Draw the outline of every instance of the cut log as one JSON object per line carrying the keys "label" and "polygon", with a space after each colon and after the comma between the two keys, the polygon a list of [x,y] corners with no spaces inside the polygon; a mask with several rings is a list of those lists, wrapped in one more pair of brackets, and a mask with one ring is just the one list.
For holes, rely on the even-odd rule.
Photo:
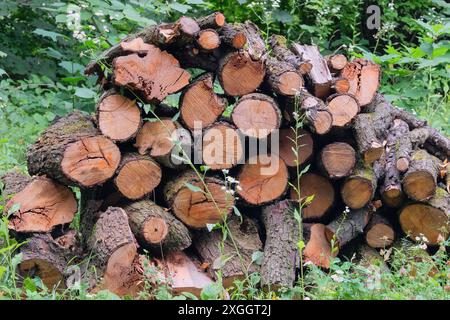
{"label": "cut log", "polygon": [[327,176],[331,179],[339,179],[350,175],[356,163],[356,156],[355,151],[349,144],[342,142],[335,142],[325,146],[321,151],[319,155],[319,162],[321,167]]}
{"label": "cut log", "polygon": [[39,277],[45,286],[50,290],[57,288],[65,288],[64,277],[64,273],[67,267],[68,260],[66,254],[67,248],[63,246],[53,239],[50,234],[41,234],[37,233],[32,236],[25,244],[20,247],[20,251],[23,256],[19,265],[19,270],[22,276]]}
{"label": "cut log", "polygon": [[206,51],[210,51],[216,49],[220,46],[221,41],[218,32],[213,29],[202,29],[204,30],[200,30],[196,36],[196,42],[199,48]]}
{"label": "cut log", "polygon": [[420,201],[425,200],[433,196],[436,190],[437,184],[437,177],[439,173],[440,160],[429,154],[424,150],[417,150],[412,156],[408,171],[404,175],[402,182],[404,192],[412,199]]}
{"label": "cut log", "polygon": [[192,143],[191,134],[177,122],[169,118],[160,118],[160,120],[154,121],[147,121],[138,132],[134,146],[138,149],[138,153],[142,155],[149,155],[165,167],[176,169],[182,168],[183,164],[178,159],[174,159],[172,155],[178,155],[178,148],[175,142],[180,141],[180,147],[186,146]]}
{"label": "cut log", "polygon": [[372,209],[368,207],[360,209],[351,211],[343,214],[336,220],[327,225],[325,231],[327,238],[330,242],[332,246],[335,246],[340,249],[341,248],[360,235],[363,234],[364,230],[368,223],[372,215]]}
{"label": "cut log", "polygon": [[292,288],[294,284],[296,274],[296,270],[299,265],[299,255],[297,243],[302,239],[299,236],[299,225],[294,216],[294,206],[292,201],[288,200],[283,200],[271,205],[267,206],[262,209],[262,219],[266,232],[266,238],[263,257],[261,267],[261,286],[270,288],[270,290],[276,290],[280,288]]}
{"label": "cut log", "polygon": [[201,29],[209,29],[209,28],[213,29],[217,29],[225,25],[225,16],[220,12],[215,12],[213,13],[212,13],[207,16],[200,18],[196,20],[197,23]]}
{"label": "cut log", "polygon": [[360,114],[356,116],[354,123],[355,136],[357,143],[359,152],[361,153],[364,161],[369,165],[376,161],[383,155],[384,149],[382,142],[378,139],[372,126],[374,122],[372,114],[365,113],[367,114]]}
{"label": "cut log", "polygon": [[296,71],[292,65],[286,62],[271,57],[266,60],[266,81],[269,88],[276,93],[280,95],[293,96],[300,91],[304,84],[302,76]]}
{"label": "cut log", "polygon": [[198,234],[194,241],[194,245],[201,258],[202,262],[208,264],[208,270],[211,277],[217,281],[217,272],[221,272],[222,283],[225,289],[233,286],[236,279],[243,280],[251,273],[259,271],[259,266],[254,263],[252,257],[253,253],[262,250],[262,244],[259,236],[256,222],[247,217],[243,217],[242,223],[238,217],[234,216],[227,221],[227,227],[229,230],[228,236],[223,243],[223,248],[221,251],[220,247],[223,240],[223,235],[221,230],[215,230],[210,232],[205,230]]}
{"label": "cut log", "polygon": [[331,96],[327,100],[327,107],[333,117],[333,121],[332,125],[335,127],[344,127],[350,124],[359,112],[360,110],[358,103],[354,97],[350,95],[346,94],[336,94]]}
{"label": "cut log", "polygon": [[[297,134],[297,138],[293,128],[287,128],[279,130],[279,149],[278,153],[280,157],[285,163],[289,167],[293,167],[300,166],[309,161],[313,153],[313,149],[314,145],[313,140],[311,134],[304,130],[298,128]],[[296,149],[297,154],[293,153]],[[271,152],[274,152],[273,148]]]}
{"label": "cut log", "polygon": [[308,74],[312,68],[312,64],[308,61],[303,60],[302,57],[296,55],[288,49],[287,45],[287,41],[285,37],[280,35],[272,35],[269,41],[270,46],[272,50],[272,55],[280,61],[286,62],[292,65],[296,71],[302,75]]}
{"label": "cut log", "polygon": [[380,66],[368,60],[358,58],[355,59],[344,67],[341,72],[341,77],[345,78],[349,81],[350,85],[349,93],[355,96],[360,106],[363,107],[369,104],[374,98],[379,87],[381,74]]}
{"label": "cut log", "polygon": [[243,143],[235,127],[227,122],[216,122],[203,131],[203,142],[202,155],[203,163],[213,170],[228,169],[238,165],[244,154],[244,148]]}
{"label": "cut log", "polygon": [[401,211],[400,214],[399,219],[402,230],[413,240],[418,241],[422,241],[422,236],[425,236],[429,244],[434,245],[448,238],[450,231],[449,223],[450,215],[450,196],[443,188],[437,188],[435,195],[430,199],[422,203],[414,203],[406,205]]}
{"label": "cut log", "polygon": [[219,65],[218,78],[222,87],[226,94],[233,96],[241,96],[252,93],[260,86],[264,79],[265,73],[264,62],[260,60],[253,60],[247,52],[231,52],[222,58]]}
{"label": "cut log", "polygon": [[134,138],[142,123],[140,110],[135,101],[127,98],[113,91],[109,91],[102,95],[97,107],[97,124],[100,131],[103,135],[116,142],[124,142]]}
{"label": "cut log", "polygon": [[116,58],[113,63],[114,75],[114,85],[126,87],[141,95],[146,102],[160,102],[169,95],[177,92],[184,88],[189,83],[190,73],[179,67],[179,62],[172,55],[153,46],[152,50],[148,52],[145,57],[140,57],[136,54],[133,54]]}
{"label": "cut log", "polygon": [[180,99],[180,117],[187,128],[191,130],[198,129],[202,129],[214,123],[224,111],[226,107],[226,100],[215,93],[214,92],[214,77],[212,73],[207,73],[200,76],[191,84],[185,89]]}
{"label": "cut log", "polygon": [[317,223],[311,226],[309,232],[309,238],[303,251],[304,258],[306,263],[309,262],[313,263],[314,265],[322,268],[329,269],[332,259],[337,256],[339,250],[336,246],[332,247],[330,241],[327,237],[328,232],[325,225]]}
{"label": "cut log", "polygon": [[342,71],[340,70],[344,69],[348,62],[347,58],[342,54],[334,54],[336,55],[327,56],[326,59],[330,72],[336,73]]}
{"label": "cut log", "polygon": [[247,204],[254,205],[260,205],[267,204],[283,196],[287,190],[289,177],[287,167],[283,160],[274,154],[270,155],[264,154],[265,155],[251,156],[243,166],[237,178],[240,183],[240,188],[238,188],[238,193]]}
{"label": "cut log", "polygon": [[88,240],[88,247],[91,252],[91,263],[97,267],[99,272],[103,275],[103,279],[99,287],[118,294],[127,281],[137,252],[136,242],[129,226],[127,214],[123,209],[115,207],[109,207],[106,211],[101,214],[94,227],[93,232]]}
{"label": "cut log", "polygon": [[280,109],[274,99],[266,95],[258,93],[254,93],[243,96],[239,99],[234,108],[231,115],[231,119],[238,129],[245,135],[251,137],[260,139],[268,136],[272,132],[280,127],[282,117]]}
{"label": "cut log", "polygon": [[243,29],[247,39],[247,42],[243,49],[244,51],[248,53],[251,59],[255,61],[264,61],[267,54],[266,49],[266,44],[262,36],[262,33],[256,24],[248,20],[241,24],[240,25]]}
{"label": "cut log", "polygon": [[67,116],[58,119],[48,128],[43,132],[38,141],[29,147],[27,157],[28,172],[32,175],[44,174],[66,185],[74,185],[82,187],[89,187],[103,183],[113,176],[120,162],[120,151],[116,145],[110,140],[105,137],[99,135],[99,133],[88,116],[78,111],[75,111]]}
{"label": "cut log", "polygon": [[[334,204],[335,198],[335,191],[332,183],[327,178],[315,173],[309,172],[302,175],[300,179],[300,197],[302,201],[311,196],[314,196],[313,200],[307,205],[302,208],[302,215],[303,221],[308,222],[321,220],[330,210]],[[295,189],[291,188],[290,195],[290,199],[298,200],[298,195]],[[294,184],[296,188],[298,186]]]}
{"label": "cut log", "polygon": [[147,39],[146,43],[151,43],[158,44],[162,46],[180,47],[188,43],[192,42],[196,34],[200,31],[200,27],[195,20],[189,17],[182,16],[174,23],[164,23],[157,26],[152,36],[152,41],[147,41],[151,39]]}
{"label": "cut log", "polygon": [[324,98],[328,96],[330,92],[332,77],[326,61],[322,56],[317,46],[311,45],[302,45],[294,43],[292,47],[293,52],[299,56],[304,60],[308,60],[312,65],[311,71],[307,74],[313,91],[314,95],[319,98]]}
{"label": "cut log", "polygon": [[131,203],[123,207],[128,215],[130,227],[140,244],[156,253],[166,252],[180,251],[185,249],[191,245],[191,238],[189,230],[167,210],[157,205],[153,202],[149,200],[142,200],[137,202]]}
{"label": "cut log", "polygon": [[5,207],[4,212],[7,213],[16,206],[18,206],[17,210],[11,213],[9,218],[8,228],[17,232],[51,232],[56,226],[71,223],[77,211],[77,202],[73,193],[69,188],[43,176],[31,178],[25,175],[15,172],[10,172],[1,177],[5,187],[3,194],[4,199],[8,200]]}
{"label": "cut log", "polygon": [[245,46],[247,42],[247,38],[245,33],[243,29],[236,24],[232,24],[226,23],[221,27],[220,32],[221,41],[228,46],[229,46],[235,49],[241,49]]}
{"label": "cut log", "polygon": [[121,49],[123,54],[131,54],[135,53],[142,56],[147,54],[152,49],[152,45],[149,44],[144,42],[144,40],[140,37],[136,38],[135,38],[128,41],[123,41],[119,43],[119,45]]}
{"label": "cut log", "polygon": [[331,87],[334,91],[335,92],[339,94],[346,94],[349,92],[350,88],[350,84],[348,80],[344,78],[333,78]]}
{"label": "cut log", "polygon": [[393,227],[389,221],[384,217],[380,214],[377,213],[373,215],[365,229],[365,240],[368,245],[373,248],[378,249],[384,249],[390,247],[393,243],[395,239],[395,232]]}
{"label": "cut log", "polygon": [[214,177],[206,177],[204,181],[206,188],[197,175],[191,170],[187,170],[174,179],[168,182],[164,188],[164,194],[167,202],[175,215],[184,223],[190,227],[195,228],[205,228],[207,224],[214,224],[219,222],[230,213],[234,204],[234,197],[223,189],[224,182]]}
{"label": "cut log", "polygon": [[373,198],[377,187],[377,182],[378,178],[377,174],[372,167],[359,162],[355,168],[353,173],[345,180],[341,188],[341,195],[343,200],[346,205],[352,209],[360,209],[367,205]]}
{"label": "cut log", "polygon": [[162,172],[161,168],[153,159],[148,156],[135,153],[128,153],[123,156],[116,175],[114,179],[114,183],[118,191],[125,197],[131,200],[135,200],[140,199],[149,194],[158,186],[161,180]]}

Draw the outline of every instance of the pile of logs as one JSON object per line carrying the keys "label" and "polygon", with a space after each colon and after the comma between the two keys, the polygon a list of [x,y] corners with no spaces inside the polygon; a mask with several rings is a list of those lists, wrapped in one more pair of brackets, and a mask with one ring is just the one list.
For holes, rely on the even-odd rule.
{"label": "pile of logs", "polygon": [[[289,44],[283,36],[273,35],[265,42],[257,26],[251,22],[226,24],[224,15],[217,12],[200,19],[182,17],[177,22],[154,25],[128,37],[87,66],[86,74],[96,74],[103,91],[94,116],[77,111],[56,120],[27,151],[28,175],[13,172],[3,175],[5,212],[9,212],[9,228],[14,235],[27,241],[22,247],[21,273],[38,275],[49,286],[64,286],[69,264],[83,265],[81,275],[96,289],[105,288],[119,294],[133,294],[142,288],[144,274],[142,253],[148,251],[153,265],[173,290],[197,292],[220,276],[226,288],[253,272],[261,272],[261,286],[275,288],[294,286],[300,267],[300,259],[328,269],[332,259],[359,242],[376,249],[388,248],[404,235],[415,241],[426,241],[432,247],[449,237],[450,198],[449,194],[450,168],[445,162],[450,155],[450,140],[425,122],[392,105],[378,92],[381,73],[378,64],[360,58],[349,61],[342,53],[324,57],[315,45]],[[250,154],[245,151],[252,142],[271,141],[269,153]],[[192,147],[191,160],[196,169],[180,159],[181,145]],[[171,106],[165,98],[180,92],[178,107]],[[221,229],[211,229],[211,225],[226,221],[226,240]],[[79,187],[81,197],[78,204],[72,187]],[[301,206],[302,228],[294,213]],[[272,146],[274,134],[279,138],[279,149]],[[264,252],[259,264],[254,253]],[[202,145],[191,144],[200,135]],[[69,227],[76,217],[77,230]],[[299,239],[306,244],[299,252]]]}

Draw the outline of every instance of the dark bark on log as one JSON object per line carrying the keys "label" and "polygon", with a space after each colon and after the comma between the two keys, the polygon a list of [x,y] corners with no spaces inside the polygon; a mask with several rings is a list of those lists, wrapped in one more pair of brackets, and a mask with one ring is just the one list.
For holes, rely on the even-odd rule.
{"label": "dark bark on log", "polygon": [[214,29],[218,29],[224,25],[225,23],[225,16],[220,12],[215,12],[208,15],[209,16],[202,17],[196,20],[197,23],[201,29],[210,29],[208,28]]}
{"label": "dark bark on log", "polygon": [[238,24],[233,24],[225,23],[221,28],[219,31],[222,43],[223,43],[228,46],[235,49],[241,49],[246,45],[247,41],[247,37],[241,26]]}
{"label": "dark bark on log", "polygon": [[134,234],[141,245],[150,249],[157,254],[170,252],[183,250],[191,245],[191,238],[189,230],[166,209],[159,206],[149,200],[142,200],[137,202],[131,203],[122,208],[127,212],[131,229]]}
{"label": "dark bark on log", "polygon": [[301,240],[299,236],[299,226],[294,217],[294,203],[290,200],[283,200],[271,205],[267,206],[262,209],[262,218],[266,231],[266,240],[264,248],[264,253],[261,268],[261,285],[274,290],[281,288],[292,288],[295,280],[296,270],[299,265],[299,255],[297,243]]}
{"label": "dark bark on log", "polygon": [[280,35],[272,35],[269,41],[269,44],[272,50],[272,52],[275,58],[280,61],[284,61],[292,65],[297,72],[303,75],[311,72],[312,66],[310,62],[302,59],[302,57],[296,55],[288,49],[287,45],[287,41],[285,37]]}
{"label": "dark bark on log", "polygon": [[300,91],[303,86],[303,79],[301,75],[295,70],[293,66],[288,63],[281,60],[275,59],[277,58],[269,57],[266,62],[266,82],[268,87],[277,94],[282,95],[289,96],[293,96]]}

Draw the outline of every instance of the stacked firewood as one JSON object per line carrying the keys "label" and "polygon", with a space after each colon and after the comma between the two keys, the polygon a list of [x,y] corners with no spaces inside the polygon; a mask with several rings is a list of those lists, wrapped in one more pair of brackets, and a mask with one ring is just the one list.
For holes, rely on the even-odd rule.
{"label": "stacked firewood", "polygon": [[[367,246],[378,249],[390,247],[402,236],[436,245],[449,236],[450,197],[448,193],[450,175],[446,160],[450,154],[450,140],[425,122],[392,105],[378,92],[381,70],[375,63],[361,58],[349,61],[342,53],[324,57],[315,45],[287,44],[285,37],[274,35],[265,42],[258,27],[251,22],[227,24],[221,12],[199,19],[182,17],[178,21],[151,26],[126,38],[89,65],[85,72],[97,75],[103,91],[94,116],[77,111],[56,120],[29,149],[27,155],[29,176],[12,171],[3,177],[11,233],[28,240],[22,247],[21,272],[37,274],[48,286],[63,285],[69,264],[87,265],[82,271],[83,276],[95,267],[94,288],[106,288],[119,294],[139,291],[143,278],[142,253],[147,250],[162,278],[177,291],[197,292],[220,276],[226,288],[252,272],[261,272],[261,285],[276,288],[294,286],[301,259],[327,269],[332,259],[357,243],[365,242]],[[269,142],[269,153],[247,154],[248,144]],[[179,105],[172,107],[165,98],[180,92]],[[69,227],[78,213],[79,233]],[[79,187],[81,198],[78,205],[72,187]],[[193,151],[188,161],[182,145]],[[209,230],[217,223],[225,225],[222,229]],[[191,142],[200,135],[201,146]],[[274,147],[273,136],[278,138],[279,148]],[[256,259],[258,251],[263,252],[262,259]],[[306,247],[298,246],[301,238]]]}

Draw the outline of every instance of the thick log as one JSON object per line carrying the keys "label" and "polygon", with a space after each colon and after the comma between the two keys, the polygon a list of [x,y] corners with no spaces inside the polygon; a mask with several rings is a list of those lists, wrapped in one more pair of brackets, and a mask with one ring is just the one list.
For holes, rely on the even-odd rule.
{"label": "thick log", "polygon": [[287,41],[285,37],[280,35],[272,35],[269,41],[270,46],[272,50],[272,55],[280,61],[283,61],[292,65],[296,71],[302,75],[309,73],[312,69],[312,65],[309,61],[305,61],[302,57],[295,55],[287,46]]}
{"label": "thick log", "polygon": [[[259,236],[256,222],[247,217],[243,217],[242,223],[238,217],[234,216],[226,221],[229,232],[227,238],[223,242],[224,235],[221,230],[215,230],[210,232],[206,230],[199,232],[194,240],[194,245],[201,258],[202,262],[208,264],[208,270],[211,277],[217,281],[217,272],[221,272],[222,282],[225,289],[233,286],[235,280],[239,279],[244,280],[248,274],[259,271],[259,266],[253,263],[252,256],[254,252],[262,250],[262,244]],[[222,241],[223,245],[222,251],[220,248]]]}
{"label": "thick log", "polygon": [[244,154],[244,148],[243,143],[235,127],[227,122],[221,121],[213,124],[204,130],[203,135],[203,142],[202,155],[203,163],[213,170],[229,169],[239,164]]}
{"label": "thick log", "polygon": [[220,46],[221,41],[219,35],[217,31],[213,29],[203,29],[198,32],[196,36],[196,41],[197,45],[201,50],[210,51],[216,49]]}
{"label": "thick log", "polygon": [[125,142],[135,137],[142,123],[141,112],[135,101],[127,98],[114,91],[108,91],[103,94],[98,103],[96,119],[98,128],[103,135],[116,142]]}
{"label": "thick log", "polygon": [[225,23],[225,16],[220,12],[214,12],[204,17],[198,18],[196,21],[200,28],[203,29],[218,29],[222,27]]}
{"label": "thick log", "polygon": [[348,126],[360,111],[359,105],[355,98],[348,94],[335,94],[327,98],[327,107],[329,111],[332,115],[333,120],[332,125],[335,127],[343,127]]}
{"label": "thick log", "polygon": [[114,184],[119,192],[125,197],[131,200],[137,200],[142,198],[151,193],[159,184],[161,180],[162,172],[161,168],[151,157],[144,155],[140,155],[137,153],[128,153],[123,155],[121,162],[117,170],[117,174],[114,179]]}
{"label": "thick log", "polygon": [[327,225],[326,226],[326,234],[327,238],[333,246],[335,246],[340,249],[341,248],[357,237],[362,234],[370,219],[372,214],[372,210],[369,206],[361,209],[355,210],[351,210],[347,213],[344,213],[336,220]]}
{"label": "thick log", "polygon": [[299,56],[304,60],[308,60],[311,64],[312,68],[308,74],[308,78],[313,91],[314,95],[319,98],[324,98],[328,96],[330,92],[331,86],[332,77],[326,61],[322,56],[317,46],[311,45],[302,45],[294,43],[292,47],[293,52]]}
{"label": "thick log", "polygon": [[349,80],[350,86],[349,93],[355,96],[360,106],[363,107],[369,104],[374,98],[379,87],[381,74],[380,66],[368,60],[357,58],[347,64],[342,70],[340,76]]}
{"label": "thick log", "polygon": [[183,250],[190,246],[192,241],[189,230],[166,209],[159,206],[149,200],[141,200],[141,201],[130,203],[123,207],[128,215],[130,227],[133,233],[140,244],[156,253],[179,251]]}
{"label": "thick log", "polygon": [[[302,129],[298,129],[296,138],[296,131],[292,128],[288,128],[279,130],[279,149],[278,153],[280,157],[285,163],[289,167],[296,167],[302,165],[311,159],[313,152],[314,144],[313,139],[310,133]],[[296,153],[293,151],[296,150]]]}
{"label": "thick log", "polygon": [[192,130],[205,128],[214,123],[224,111],[227,104],[225,99],[214,92],[214,75],[211,73],[207,73],[200,76],[184,90],[180,100],[180,117],[188,129]]}
{"label": "thick log", "polygon": [[66,116],[58,119],[48,128],[43,132],[37,142],[29,147],[27,155],[27,164],[30,175],[44,174],[66,185],[74,185],[82,187],[89,187],[103,183],[112,177],[118,166],[120,161],[120,152],[117,146],[110,140],[105,137],[99,135],[99,133],[88,116],[78,111],[76,111]]}
{"label": "thick log", "polygon": [[377,181],[380,173],[375,171],[373,167],[366,165],[360,161],[356,166],[353,172],[350,176],[345,179],[341,188],[341,195],[343,200],[346,205],[352,209],[360,209],[367,205],[374,197],[377,186]]}
{"label": "thick log", "polygon": [[264,247],[264,253],[261,266],[261,285],[274,290],[281,288],[292,288],[294,284],[296,274],[296,270],[299,265],[299,255],[297,243],[301,240],[299,236],[299,225],[294,216],[294,203],[289,200],[283,200],[271,205],[267,206],[262,209],[262,219],[266,232],[266,239]]}
{"label": "thick log", "polygon": [[368,224],[365,229],[365,240],[368,245],[372,248],[379,249],[384,249],[390,247],[393,243],[395,239],[395,232],[393,227],[389,221],[379,213],[375,213],[371,218]]}
{"label": "thick log", "polygon": [[87,242],[88,248],[91,252],[91,262],[103,276],[103,278],[99,287],[118,294],[129,279],[128,276],[132,269],[133,262],[137,253],[137,248],[136,241],[131,231],[128,221],[128,217],[126,213],[123,209],[116,207],[109,207],[106,211],[102,213],[96,222],[91,235]]}
{"label": "thick log", "polygon": [[114,84],[118,86],[122,86],[130,89],[141,95],[146,102],[160,102],[169,95],[177,92],[184,88],[189,83],[190,73],[181,68],[179,62],[170,54],[165,51],[161,51],[158,47],[153,46],[151,50],[143,57],[133,54],[116,58],[113,62],[114,78]]}
{"label": "thick log", "polygon": [[44,176],[38,176],[32,178],[20,173],[11,171],[3,176],[1,179],[4,185],[3,197],[7,202],[4,211],[6,215],[14,206],[19,206],[17,210],[11,213],[9,218],[8,228],[17,232],[27,233],[30,232],[51,232],[56,226],[71,223],[77,211],[77,202],[74,195],[70,189]]}
{"label": "thick log", "polygon": [[277,103],[274,99],[266,95],[259,93],[254,93],[243,96],[239,99],[234,108],[231,115],[231,119],[238,129],[245,135],[251,137],[260,139],[266,137],[275,130],[279,128],[281,124],[282,115]]}
{"label": "thick log", "polygon": [[434,245],[448,238],[450,231],[449,223],[450,215],[450,195],[443,188],[437,188],[435,195],[428,200],[421,203],[412,203],[405,206],[400,212],[399,219],[402,230],[413,240],[419,242],[423,241],[422,236],[425,236],[429,244]]}
{"label": "thick log", "polygon": [[309,230],[309,238],[303,251],[304,259],[306,263],[310,262],[317,266],[322,268],[329,269],[332,259],[337,256],[339,250],[334,242],[333,248],[327,236],[328,232],[324,224],[316,223],[311,226]]}
{"label": "thick log", "polygon": [[344,69],[348,62],[348,61],[345,55],[341,54],[336,54],[325,57],[325,58],[327,62],[330,72],[335,73],[339,72],[343,69]]}
{"label": "thick log", "polygon": [[148,155],[155,159],[159,163],[166,167],[173,169],[179,169],[184,167],[184,164],[178,159],[173,157],[173,155],[178,155],[179,151],[178,147],[175,142],[179,141],[181,147],[190,145],[192,141],[190,133],[177,122],[169,118],[165,118],[164,117],[156,121],[147,121],[138,132],[134,146],[138,149],[138,153],[142,155]]}
{"label": "thick log", "polygon": [[265,155],[251,156],[243,166],[236,179],[240,182],[240,187],[237,191],[239,195],[247,204],[254,205],[260,205],[267,204],[279,198],[284,195],[287,189],[289,176],[287,167],[283,160],[274,154],[270,155],[263,154]]}
{"label": "thick log", "polygon": [[[318,174],[311,172],[309,172],[302,175],[299,182],[300,192],[300,199],[304,202],[309,197],[314,196],[311,202],[302,208],[302,217],[304,222],[321,221],[330,210],[334,204],[335,198],[335,192],[334,187],[330,180]],[[290,195],[290,199],[298,200],[299,196],[295,189],[291,188]],[[297,189],[297,182],[294,182],[294,185]]]}
{"label": "thick log", "polygon": [[166,200],[172,211],[181,221],[190,227],[195,228],[204,228],[209,224],[214,224],[223,220],[231,211],[234,205],[234,197],[224,189],[224,182],[214,177],[205,177],[204,185],[198,176],[191,170],[187,170],[167,183],[164,188],[164,193]]}
{"label": "thick log", "polygon": [[335,142],[327,145],[322,149],[319,155],[319,162],[320,166],[327,176],[331,179],[339,179],[350,175],[356,163],[356,156],[355,151],[349,144],[342,142]]}
{"label": "thick log", "polygon": [[296,71],[292,65],[284,61],[271,57],[269,57],[266,62],[266,82],[268,87],[277,94],[287,96],[293,96],[300,91],[304,84],[302,76]]}
{"label": "thick log", "polygon": [[252,93],[260,86],[264,79],[265,75],[264,61],[260,60],[253,60],[248,52],[230,52],[221,59],[218,72],[218,78],[220,83],[226,94],[233,96],[241,96]]}
{"label": "thick log", "polygon": [[437,184],[437,177],[439,173],[441,161],[435,157],[429,154],[424,150],[417,150],[412,156],[408,171],[405,174],[402,181],[403,189],[410,199],[421,201],[421,200],[425,200],[433,196],[436,190]]}

